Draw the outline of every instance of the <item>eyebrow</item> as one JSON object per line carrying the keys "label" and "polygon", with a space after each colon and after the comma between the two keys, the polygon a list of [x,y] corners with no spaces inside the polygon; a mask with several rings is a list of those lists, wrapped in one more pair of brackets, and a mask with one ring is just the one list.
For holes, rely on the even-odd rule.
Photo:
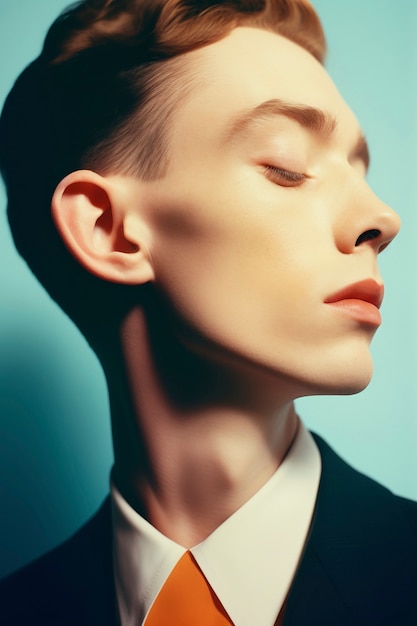
{"label": "eyebrow", "polygon": [[[264,122],[267,122],[274,119],[278,116],[283,116],[295,121],[301,126],[313,134],[328,140],[334,132],[337,126],[337,121],[331,114],[315,107],[291,103],[277,99],[272,99],[259,104],[259,105],[240,114],[233,120],[231,125],[227,128],[225,136],[226,143],[239,135],[245,135]],[[368,146],[364,135],[360,134],[350,156],[354,160],[362,160],[367,170],[369,168],[370,158]]]}

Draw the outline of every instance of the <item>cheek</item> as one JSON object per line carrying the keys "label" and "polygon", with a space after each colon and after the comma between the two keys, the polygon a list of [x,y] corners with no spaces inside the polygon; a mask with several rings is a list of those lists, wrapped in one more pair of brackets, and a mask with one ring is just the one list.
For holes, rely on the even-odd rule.
{"label": "cheek", "polygon": [[306,338],[306,318],[314,297],[313,285],[320,270],[321,250],[317,248],[318,235],[308,217],[313,211],[309,208],[307,215],[303,207],[307,202],[299,194],[280,190],[251,171],[244,168],[243,174],[234,172],[227,180],[206,179],[197,186],[180,179],[166,191],[161,192],[151,212],[153,237],[152,252],[157,284],[185,323],[213,340],[223,343],[252,342],[254,346],[261,343],[287,341],[300,335]]}
{"label": "cheek", "polygon": [[199,224],[186,222],[185,227],[179,227],[180,222],[168,233],[159,232],[154,241],[152,252],[157,287],[161,290],[183,322],[206,335],[213,335],[217,317],[227,318],[231,313],[230,304],[232,292],[240,289],[239,282],[243,274],[248,272],[241,267],[244,261],[243,245],[241,250],[232,249],[231,243],[226,233],[217,226],[202,220]]}
{"label": "cheek", "polygon": [[184,229],[171,231],[168,237],[159,236],[155,242],[153,253],[156,279],[161,289],[168,295],[175,307],[187,316],[195,315],[199,317],[214,315],[220,308],[224,314],[229,302],[238,297],[241,292],[249,293],[251,285],[259,278],[259,261],[256,257],[259,249],[250,234],[235,228],[228,228],[220,219],[215,224],[204,222],[200,223],[198,228],[188,226]]}
{"label": "cheek", "polygon": [[255,333],[276,333],[281,327],[288,330],[296,307],[304,314],[304,306],[300,296],[305,293],[310,279],[310,273],[306,278],[304,270],[310,266],[306,260],[303,274],[287,229],[281,228],[273,221],[263,224],[257,219],[250,220],[243,216],[225,219],[222,212],[218,212],[215,219],[202,219],[197,223],[195,219],[191,223],[182,217],[176,222],[176,226],[162,233],[156,238],[153,253],[157,283],[181,318],[189,325],[216,341],[229,342],[242,341],[242,335],[255,339]]}

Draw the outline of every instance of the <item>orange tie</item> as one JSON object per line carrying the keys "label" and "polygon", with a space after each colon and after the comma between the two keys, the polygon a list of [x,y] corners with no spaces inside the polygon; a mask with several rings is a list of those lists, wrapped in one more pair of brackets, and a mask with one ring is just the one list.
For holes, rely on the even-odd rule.
{"label": "orange tie", "polygon": [[187,551],[181,558],[162,587],[145,621],[145,626],[218,626],[233,625],[222,605],[210,586],[190,552]]}

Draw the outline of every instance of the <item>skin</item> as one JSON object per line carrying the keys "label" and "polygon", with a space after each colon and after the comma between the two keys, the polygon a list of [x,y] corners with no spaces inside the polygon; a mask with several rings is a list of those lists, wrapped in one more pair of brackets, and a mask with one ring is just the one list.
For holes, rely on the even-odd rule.
{"label": "skin", "polygon": [[[399,217],[374,195],[366,182],[360,126],[322,66],[306,51],[275,33],[252,28],[237,28],[224,40],[188,54],[184,60],[205,78],[176,114],[170,136],[171,163],[164,178],[150,183],[116,175],[103,177],[87,172],[74,173],[59,185],[53,204],[55,220],[71,250],[86,267],[103,278],[136,284],[149,283],[149,304],[134,308],[124,321],[115,355],[105,363],[112,407],[115,454],[114,478],[125,497],[162,532],[187,547],[201,541],[263,485],[282,461],[296,433],[298,421],[292,401],[303,395],[358,392],[368,384],[372,371],[369,346],[378,324],[345,308],[326,304],[327,297],[348,285],[367,279],[382,284],[376,257],[397,234]],[[332,121],[320,134],[281,114],[229,132],[242,113],[272,99],[315,107],[331,115]],[[358,237],[371,231],[378,234],[358,244]]]}

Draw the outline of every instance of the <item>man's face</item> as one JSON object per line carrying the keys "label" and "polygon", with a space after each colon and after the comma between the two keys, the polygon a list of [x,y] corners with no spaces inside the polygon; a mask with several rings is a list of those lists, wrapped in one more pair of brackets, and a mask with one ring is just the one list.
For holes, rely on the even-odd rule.
{"label": "man's face", "polygon": [[[151,234],[151,249],[157,284],[184,323],[195,331],[193,347],[211,346],[209,355],[227,355],[273,374],[296,395],[358,391],[368,383],[372,369],[368,346],[380,322],[377,308],[363,300],[379,300],[375,283],[381,284],[376,254],[395,236],[399,225],[397,216],[374,195],[365,181],[366,151],[358,123],[322,66],[306,51],[277,34],[253,28],[237,28],[224,40],[188,54],[202,78],[202,84],[177,112],[170,138],[171,165],[164,179],[150,183],[146,206]],[[328,302],[339,290],[362,281],[370,281],[345,296],[336,296],[337,304]]]}

